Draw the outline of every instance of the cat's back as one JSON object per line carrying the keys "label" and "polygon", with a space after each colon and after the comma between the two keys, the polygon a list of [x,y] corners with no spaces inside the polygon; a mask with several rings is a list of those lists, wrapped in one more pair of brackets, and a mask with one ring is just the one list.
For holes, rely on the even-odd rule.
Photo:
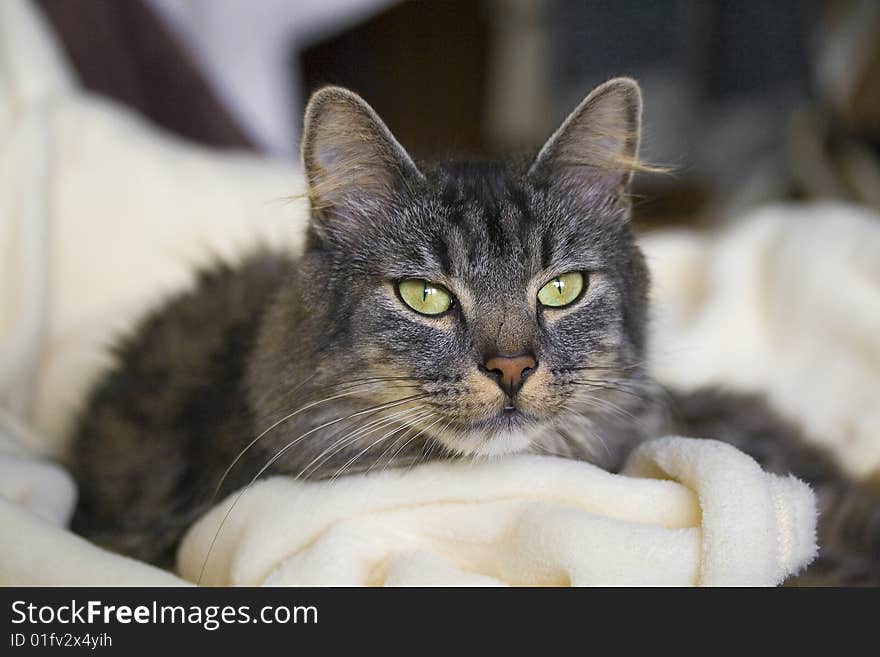
{"label": "cat's back", "polygon": [[200,508],[197,502],[217,481],[209,481],[219,466],[212,461],[226,458],[251,431],[251,419],[244,387],[245,367],[262,315],[280,285],[291,276],[291,257],[261,250],[236,265],[218,264],[202,271],[193,289],[170,299],[147,315],[130,335],[122,339],[115,350],[116,362],[87,398],[74,432],[73,469],[81,490],[74,528],[111,548],[151,560],[167,561],[172,555],[170,549],[183,526],[163,527],[168,539],[156,541],[157,527],[150,527],[151,536],[138,546],[138,528],[148,529],[158,507],[166,510],[165,518],[179,518],[184,525]]}

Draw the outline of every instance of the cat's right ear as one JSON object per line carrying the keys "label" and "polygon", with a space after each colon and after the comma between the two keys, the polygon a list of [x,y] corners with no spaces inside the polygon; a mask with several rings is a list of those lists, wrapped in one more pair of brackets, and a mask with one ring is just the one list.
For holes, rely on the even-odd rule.
{"label": "cat's right ear", "polygon": [[357,94],[339,87],[325,87],[314,93],[306,107],[302,144],[302,161],[309,188],[309,196],[315,217],[323,222],[338,222],[342,224],[369,214],[390,201],[398,187],[409,179],[423,177],[412,160],[373,109]]}
{"label": "cat's right ear", "polygon": [[545,180],[560,181],[576,192],[587,193],[597,188],[612,192],[625,192],[634,172],[653,170],[639,163],[638,154],[641,125],[642,99],[638,84],[630,78],[615,78],[597,87],[577,107],[543,146],[529,169],[528,176],[535,181]]}

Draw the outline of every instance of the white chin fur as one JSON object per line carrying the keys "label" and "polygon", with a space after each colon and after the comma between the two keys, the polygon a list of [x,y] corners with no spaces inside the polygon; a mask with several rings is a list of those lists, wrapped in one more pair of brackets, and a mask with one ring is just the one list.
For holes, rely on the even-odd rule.
{"label": "white chin fur", "polygon": [[498,456],[526,451],[532,442],[526,432],[513,430],[515,431],[499,431],[490,437],[484,432],[475,431],[453,436],[444,436],[439,439],[447,448],[465,456]]}

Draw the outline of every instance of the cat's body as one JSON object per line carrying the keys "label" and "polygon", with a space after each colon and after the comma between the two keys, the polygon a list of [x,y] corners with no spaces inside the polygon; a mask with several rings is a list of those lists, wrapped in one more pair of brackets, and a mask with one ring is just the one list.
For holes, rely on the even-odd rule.
{"label": "cat's body", "polygon": [[[74,468],[82,490],[74,528],[112,548],[168,567],[184,530],[215,499],[266,473],[315,478],[407,464],[433,458],[477,457],[527,450],[589,460],[612,470],[619,467],[635,443],[667,433],[717,438],[733,443],[774,471],[789,471],[817,485],[828,508],[839,508],[842,498],[859,499],[856,526],[879,516],[866,493],[840,475],[827,457],[805,444],[756,400],[712,394],[678,396],[650,380],[644,364],[648,274],[627,222],[626,186],[635,162],[640,107],[637,86],[621,79],[600,87],[576,110],[533,161],[415,166],[368,106],[347,91],[331,89],[318,93],[307,112],[303,159],[312,191],[313,211],[305,252],[299,259],[266,253],[204,274],[198,287],[155,312],[119,350],[119,364],[93,392],[77,430]],[[825,536],[833,525],[823,519],[822,537],[831,548],[815,570],[828,582],[880,582],[880,567],[873,553],[880,531],[841,541]],[[422,295],[413,299],[404,284],[417,286]]]}

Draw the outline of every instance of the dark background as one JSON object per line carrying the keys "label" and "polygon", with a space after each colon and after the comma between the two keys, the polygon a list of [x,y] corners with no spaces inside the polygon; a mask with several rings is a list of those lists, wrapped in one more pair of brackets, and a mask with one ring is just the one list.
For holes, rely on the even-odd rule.
{"label": "dark background", "polygon": [[[637,221],[642,225],[713,224],[757,203],[785,199],[836,198],[857,201],[880,210],[880,3],[870,0],[811,0],[770,2],[759,0],[670,0],[659,2],[628,0],[414,0],[383,3],[365,16],[291,41],[286,55],[288,116],[292,134],[298,133],[304,103],[311,91],[327,83],[341,84],[362,93],[416,158],[483,157],[536,149],[592,86],[618,74],[638,78],[645,93],[645,132],[642,153],[647,162],[673,167],[673,174],[637,177],[634,189]],[[155,9],[159,0],[38,0],[87,87],[122,100],[179,135],[216,146],[267,149],[249,134],[247,123],[216,93],[186,42]],[[283,2],[262,3],[284,13]]]}

